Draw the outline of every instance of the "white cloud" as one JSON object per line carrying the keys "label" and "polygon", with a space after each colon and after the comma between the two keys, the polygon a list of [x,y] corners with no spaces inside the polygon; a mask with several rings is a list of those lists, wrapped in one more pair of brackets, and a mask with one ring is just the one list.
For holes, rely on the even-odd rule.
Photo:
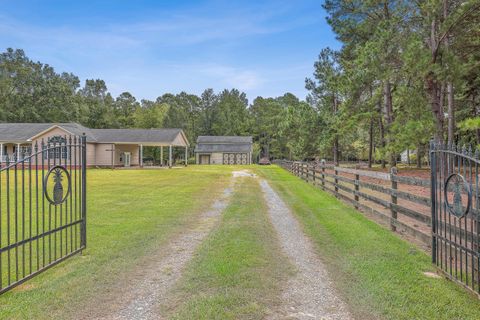
{"label": "white cloud", "polygon": [[235,87],[251,95],[274,95],[278,89],[284,91],[298,81],[299,93],[302,89],[304,76],[298,70],[288,69],[289,65],[268,69],[270,61],[248,61],[233,58],[235,50],[264,36],[278,33],[314,23],[322,18],[313,12],[292,18],[291,11],[296,2],[275,0],[268,3],[260,2],[254,7],[243,8],[241,4],[226,11],[221,8],[220,12],[211,12],[210,8],[193,8],[186,11],[164,12],[119,23],[81,24],[70,25],[67,21],[54,25],[50,24],[38,25],[0,15],[0,45],[7,47],[24,48],[29,57],[53,65],[57,70],[72,72],[83,78],[100,78],[106,80],[109,89],[116,95],[127,89],[139,98],[154,98],[164,92],[178,92],[182,90],[198,93],[211,86],[216,90]]}

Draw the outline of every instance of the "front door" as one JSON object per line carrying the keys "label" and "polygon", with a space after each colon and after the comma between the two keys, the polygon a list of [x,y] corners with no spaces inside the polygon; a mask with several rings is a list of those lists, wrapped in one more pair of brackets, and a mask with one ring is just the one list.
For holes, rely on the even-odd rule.
{"label": "front door", "polygon": [[131,165],[131,152],[125,152],[124,155],[124,166],[126,167],[130,167]]}
{"label": "front door", "polygon": [[210,164],[210,155],[200,155],[200,164]]}

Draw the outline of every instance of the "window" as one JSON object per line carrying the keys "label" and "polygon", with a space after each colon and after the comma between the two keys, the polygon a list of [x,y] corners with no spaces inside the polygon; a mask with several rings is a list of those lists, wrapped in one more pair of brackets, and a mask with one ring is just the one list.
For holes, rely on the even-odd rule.
{"label": "window", "polygon": [[25,157],[29,156],[31,154],[32,148],[31,146],[21,146],[20,149],[20,155],[23,155]]}
{"label": "window", "polygon": [[59,136],[53,136],[48,139],[47,145],[48,151],[44,153],[44,158],[45,160],[52,159],[65,159],[65,160],[69,159],[69,154],[68,150],[67,141],[65,137]]}

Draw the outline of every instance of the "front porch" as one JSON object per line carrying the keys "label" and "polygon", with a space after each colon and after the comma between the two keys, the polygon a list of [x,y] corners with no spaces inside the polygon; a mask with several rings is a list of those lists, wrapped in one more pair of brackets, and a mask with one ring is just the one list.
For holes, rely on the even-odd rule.
{"label": "front porch", "polygon": [[15,143],[0,143],[0,163],[6,163],[8,158],[8,162],[10,163],[14,161],[21,160],[29,156],[32,151],[32,147],[31,143]]}

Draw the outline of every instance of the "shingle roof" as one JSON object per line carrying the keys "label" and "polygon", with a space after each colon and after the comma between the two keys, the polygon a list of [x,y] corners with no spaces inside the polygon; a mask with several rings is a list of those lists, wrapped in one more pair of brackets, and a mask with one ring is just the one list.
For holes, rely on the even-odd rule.
{"label": "shingle roof", "polygon": [[252,137],[250,136],[199,136],[197,139],[197,144],[202,143],[252,143]]}
{"label": "shingle roof", "polygon": [[96,140],[92,133],[90,129],[76,123],[0,123],[0,141],[7,142],[22,142],[27,141],[31,138],[49,129],[54,126],[60,127],[74,135],[82,136],[84,132],[86,134],[88,142],[95,142]]}
{"label": "shingle roof", "polygon": [[0,142],[24,142],[55,126],[62,128],[74,135],[82,136],[84,132],[87,138],[87,142],[112,143],[160,143],[171,144],[182,131],[181,129],[90,129],[76,123],[0,123]]}
{"label": "shingle roof", "polygon": [[92,133],[96,138],[98,142],[113,143],[130,143],[128,142],[137,143],[172,143],[175,139],[182,131],[181,129],[91,129]]}

